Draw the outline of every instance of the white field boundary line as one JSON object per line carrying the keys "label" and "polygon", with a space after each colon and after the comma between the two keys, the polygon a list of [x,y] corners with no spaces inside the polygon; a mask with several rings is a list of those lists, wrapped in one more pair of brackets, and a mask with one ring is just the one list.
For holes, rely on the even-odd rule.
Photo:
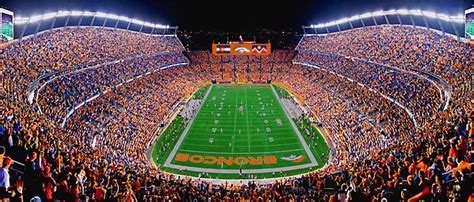
{"label": "white field boundary line", "polygon": [[190,121],[181,135],[167,159],[164,164],[165,167],[171,167],[171,162],[173,158],[176,154],[184,139],[191,127],[194,121],[199,114],[200,111],[207,99],[207,98],[213,87],[211,84],[205,95],[203,99],[202,103],[197,111],[195,115]]}
{"label": "white field boundary line", "polygon": [[220,169],[202,168],[172,164],[171,162],[189,130],[191,126],[205,102],[213,86],[213,84],[209,89],[204,98],[203,103],[200,107],[196,115],[190,122],[184,131],[177,143],[168,157],[164,165],[166,167],[183,170],[198,172],[203,172],[225,174],[237,174],[241,173],[254,174],[264,173],[281,172],[296,170],[301,169],[310,168],[318,166],[318,164],[309,148],[303,138],[301,134],[292,120],[288,118],[288,114],[279,99],[273,87],[272,87],[273,94],[278,101],[280,105],[283,109],[289,121],[297,135],[305,151],[310,159],[311,163],[304,164],[292,166],[271,168],[257,169]]}

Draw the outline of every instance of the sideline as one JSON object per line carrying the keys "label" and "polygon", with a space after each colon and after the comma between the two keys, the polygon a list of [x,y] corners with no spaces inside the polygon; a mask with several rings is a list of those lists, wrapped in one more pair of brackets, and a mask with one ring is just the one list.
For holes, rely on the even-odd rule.
{"label": "sideline", "polygon": [[176,168],[170,165],[172,165],[171,162],[173,158],[177,152],[184,139],[191,127],[191,126],[198,115],[202,107],[206,100],[214,85],[210,85],[210,86],[205,95],[203,99],[203,101],[196,113],[194,117],[190,120],[185,129],[178,140],[170,154],[169,154],[167,159],[164,164],[164,166],[173,168]]}

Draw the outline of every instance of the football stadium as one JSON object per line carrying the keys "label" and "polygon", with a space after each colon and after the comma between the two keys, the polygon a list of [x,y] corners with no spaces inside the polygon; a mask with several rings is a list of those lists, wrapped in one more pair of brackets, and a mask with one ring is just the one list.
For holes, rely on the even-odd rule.
{"label": "football stadium", "polygon": [[7,0],[0,2],[0,201],[332,201],[474,201],[474,75],[474,6],[467,1],[314,1],[230,2],[226,4],[185,0],[127,1],[27,1]]}

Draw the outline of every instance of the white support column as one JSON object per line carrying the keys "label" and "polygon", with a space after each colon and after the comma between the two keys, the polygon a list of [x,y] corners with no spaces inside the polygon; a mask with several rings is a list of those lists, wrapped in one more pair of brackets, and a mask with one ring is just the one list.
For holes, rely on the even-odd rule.
{"label": "white support column", "polygon": [[34,36],[36,37],[41,25],[41,21],[42,20],[38,21],[38,24],[35,31]]}
{"label": "white support column", "polygon": [[375,17],[371,16],[373,17],[371,17],[375,25],[378,25],[377,20],[376,22]]}
{"label": "white support column", "polygon": [[80,27],[84,16],[82,14],[81,16],[78,23],[77,28],[79,28]]}
{"label": "white support column", "polygon": [[388,19],[387,15],[384,15],[384,16],[386,23],[390,25],[390,23]]}
{"label": "white support column", "polygon": [[437,18],[438,26],[439,24],[441,31],[442,29],[442,35],[445,36],[445,31],[443,26],[439,19],[440,18]]}
{"label": "white support column", "polygon": [[25,27],[23,29],[19,38],[21,40],[19,40],[21,44],[21,42],[23,37],[29,24],[30,24],[28,21],[25,25]]}
{"label": "white support column", "polygon": [[120,21],[118,18],[114,27],[114,29],[117,29],[119,21]]}
{"label": "white support column", "polygon": [[90,26],[93,26],[93,24],[95,20],[96,17],[94,16],[92,19],[91,24],[90,22]]}
{"label": "white support column", "polygon": [[107,22],[108,18],[106,17],[102,25],[102,27],[106,27],[105,26]]}
{"label": "white support column", "polygon": [[415,29],[416,25],[412,16],[410,14],[409,17],[411,21],[413,27],[414,27]]}
{"label": "white support column", "polygon": [[451,21],[449,21],[452,26],[453,30],[454,30],[457,37],[457,40],[460,41],[461,41],[460,35],[459,34],[453,22],[454,21],[449,20]]}
{"label": "white support column", "polygon": [[400,15],[396,14],[398,15],[396,15],[400,25],[402,25],[402,21],[401,20]]}
{"label": "white support column", "polygon": [[425,16],[423,15],[422,17],[426,28],[428,29],[426,30],[430,30],[430,28],[428,24]]}
{"label": "white support column", "polygon": [[70,19],[70,15],[69,15],[66,20],[65,25],[64,23],[64,27],[67,27],[67,25]]}

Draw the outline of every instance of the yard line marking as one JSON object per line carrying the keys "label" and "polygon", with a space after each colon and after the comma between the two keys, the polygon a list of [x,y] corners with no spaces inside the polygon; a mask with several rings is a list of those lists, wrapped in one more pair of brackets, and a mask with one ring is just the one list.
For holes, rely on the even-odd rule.
{"label": "yard line marking", "polygon": [[[288,132],[287,131],[289,130],[287,130],[283,133],[278,133],[274,131],[272,131],[273,137],[288,136]],[[234,135],[225,135],[221,134],[221,135],[218,136],[220,137],[231,137]],[[292,138],[290,139],[298,140],[298,137],[294,137],[296,138]],[[260,134],[263,137],[264,134]],[[208,131],[210,130],[206,130],[204,131]],[[266,135],[268,135],[269,134],[265,134]],[[294,131],[289,131],[292,132]],[[191,135],[190,137],[192,137]],[[265,137],[267,138],[266,136]]]}
{"label": "yard line marking", "polygon": [[[277,144],[267,145],[270,147],[278,147],[285,146],[296,145],[300,145],[300,143],[298,142],[294,143],[289,143],[281,144]],[[183,145],[203,147],[210,147],[207,145],[199,144],[189,143],[184,142]],[[214,145],[211,147],[229,147],[224,144],[222,145]],[[263,147],[266,145],[255,145],[252,147]],[[246,146],[232,146],[238,148],[244,148],[248,146]]]}
{"label": "yard line marking", "polygon": [[[211,154],[217,154],[234,155],[246,155],[249,153],[245,152],[218,152],[204,151],[190,150],[184,149],[179,150],[181,151],[193,153],[197,153],[202,154],[200,153]],[[263,154],[280,153],[285,153],[298,151],[302,151],[305,150],[301,148],[299,149],[288,150],[280,151],[262,152],[254,152],[251,154]],[[279,168],[275,168],[276,171]]]}
{"label": "yard line marking", "polygon": [[233,152],[234,152],[234,148],[235,144],[234,139],[235,141],[235,133],[237,125],[236,126],[237,112],[237,108],[238,96],[239,94],[237,90],[236,93],[237,91],[236,96],[235,106],[234,113],[234,128],[232,138],[232,143],[231,141],[232,147],[231,145],[232,151]]}

